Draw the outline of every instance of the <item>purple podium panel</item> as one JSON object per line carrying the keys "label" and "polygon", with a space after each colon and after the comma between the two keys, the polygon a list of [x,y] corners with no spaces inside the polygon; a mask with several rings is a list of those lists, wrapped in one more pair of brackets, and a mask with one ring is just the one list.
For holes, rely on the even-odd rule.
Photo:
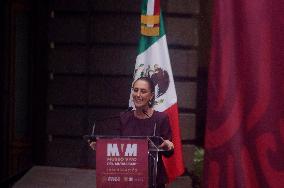
{"label": "purple podium panel", "polygon": [[137,188],[148,188],[148,139],[140,139],[118,138],[101,138],[97,140],[96,149],[96,184],[97,188]]}

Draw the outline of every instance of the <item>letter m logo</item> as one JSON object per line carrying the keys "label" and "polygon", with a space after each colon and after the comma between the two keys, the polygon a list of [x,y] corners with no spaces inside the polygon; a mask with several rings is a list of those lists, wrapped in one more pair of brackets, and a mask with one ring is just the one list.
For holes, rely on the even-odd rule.
{"label": "letter m logo", "polygon": [[118,148],[117,144],[107,144],[107,156],[120,156],[118,149]]}
{"label": "letter m logo", "polygon": [[137,144],[127,144],[124,156],[137,156]]}

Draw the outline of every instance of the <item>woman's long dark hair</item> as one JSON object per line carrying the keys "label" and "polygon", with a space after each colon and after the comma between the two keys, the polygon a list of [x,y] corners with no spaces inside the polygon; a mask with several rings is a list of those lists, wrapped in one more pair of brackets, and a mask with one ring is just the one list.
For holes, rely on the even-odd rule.
{"label": "woman's long dark hair", "polygon": [[151,109],[154,105],[155,103],[155,87],[153,81],[152,82],[151,78],[147,77],[141,77],[137,79],[136,79],[133,84],[133,87],[137,81],[140,80],[147,82],[150,88],[150,92],[153,94],[153,98],[149,101],[148,105]]}

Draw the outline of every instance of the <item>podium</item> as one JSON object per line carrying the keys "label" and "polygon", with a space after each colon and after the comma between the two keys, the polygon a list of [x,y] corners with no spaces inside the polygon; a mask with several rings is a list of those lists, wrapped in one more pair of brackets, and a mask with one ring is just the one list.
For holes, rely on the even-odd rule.
{"label": "podium", "polygon": [[158,136],[116,136],[94,135],[85,135],[83,139],[88,140],[96,141],[96,187],[99,188],[147,188],[155,188],[157,184],[157,174],[158,170],[157,166],[159,159],[159,152],[165,151],[159,147],[164,140]]}

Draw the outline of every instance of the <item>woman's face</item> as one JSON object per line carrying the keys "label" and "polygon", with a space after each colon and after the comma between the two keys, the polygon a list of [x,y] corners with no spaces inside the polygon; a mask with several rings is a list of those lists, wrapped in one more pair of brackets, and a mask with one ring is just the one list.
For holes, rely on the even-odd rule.
{"label": "woman's face", "polygon": [[150,87],[148,82],[143,80],[138,80],[134,83],[133,88],[133,90],[132,95],[134,104],[136,108],[141,108],[148,107],[148,104],[151,99],[152,99],[154,94],[151,92]]}

